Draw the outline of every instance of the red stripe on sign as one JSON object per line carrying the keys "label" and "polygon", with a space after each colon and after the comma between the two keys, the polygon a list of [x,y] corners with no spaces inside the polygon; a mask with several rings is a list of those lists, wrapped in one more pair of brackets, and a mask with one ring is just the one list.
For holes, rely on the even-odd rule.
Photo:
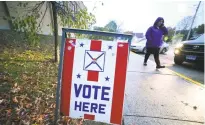
{"label": "red stripe on sign", "polygon": [[90,49],[92,51],[101,51],[101,49],[102,41],[96,40],[91,40],[91,44]]}
{"label": "red stripe on sign", "polygon": [[95,115],[85,114],[84,115],[84,119],[95,120]]}
{"label": "red stripe on sign", "polygon": [[[95,40],[91,40],[91,44],[90,49],[92,51],[101,51],[101,49],[102,41]],[[97,71],[88,71],[87,81],[88,80],[89,81],[93,81],[98,82],[98,80],[99,72]],[[93,58],[95,58],[94,56]]]}
{"label": "red stripe on sign", "polygon": [[110,122],[116,124],[121,124],[122,120],[123,100],[124,102],[124,93],[126,78],[127,67],[128,57],[128,43],[118,43],[117,54],[116,61],[115,76],[114,80],[113,97],[112,104],[111,117]]}
{"label": "red stripe on sign", "polygon": [[87,80],[90,81],[94,81],[98,82],[98,80],[99,72],[97,71],[88,71],[88,73]]}
{"label": "red stripe on sign", "polygon": [[[72,76],[74,59],[74,55],[75,49],[74,45],[76,41],[75,39],[68,39],[67,38],[65,45],[64,53],[63,64],[62,82],[61,91],[61,110],[60,108],[61,114],[62,112],[64,116],[69,116],[70,108],[71,89],[72,81]],[[70,43],[71,40],[74,42],[72,43]]]}

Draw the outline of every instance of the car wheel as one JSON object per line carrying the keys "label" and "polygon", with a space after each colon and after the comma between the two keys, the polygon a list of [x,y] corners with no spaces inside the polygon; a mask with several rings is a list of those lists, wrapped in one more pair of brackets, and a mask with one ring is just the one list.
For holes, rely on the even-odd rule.
{"label": "car wheel", "polygon": [[145,54],[146,54],[147,51],[145,47],[143,50],[144,55]]}
{"label": "car wheel", "polygon": [[165,49],[167,48],[163,48],[161,52],[163,54],[165,54],[167,50]]}
{"label": "car wheel", "polygon": [[183,63],[183,59],[182,59],[179,57],[175,56],[174,59],[175,64],[181,65]]}

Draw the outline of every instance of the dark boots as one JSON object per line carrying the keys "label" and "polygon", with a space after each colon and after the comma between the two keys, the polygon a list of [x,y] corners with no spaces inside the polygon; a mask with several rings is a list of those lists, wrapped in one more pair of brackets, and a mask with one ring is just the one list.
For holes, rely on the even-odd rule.
{"label": "dark boots", "polygon": [[155,67],[158,69],[159,68],[165,68],[165,66],[162,66],[160,65]]}

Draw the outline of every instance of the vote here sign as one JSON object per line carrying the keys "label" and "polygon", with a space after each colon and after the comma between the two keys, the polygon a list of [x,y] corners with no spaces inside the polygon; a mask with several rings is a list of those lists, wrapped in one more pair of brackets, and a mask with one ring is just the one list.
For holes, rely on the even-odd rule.
{"label": "vote here sign", "polygon": [[63,115],[68,116],[72,118],[81,118],[103,122],[107,123],[120,124],[122,122],[124,94],[126,75],[126,71],[127,67],[129,46],[127,42],[107,41],[92,40],[72,39],[67,39],[65,44],[63,62],[62,80],[61,93],[61,108],[60,110]]}

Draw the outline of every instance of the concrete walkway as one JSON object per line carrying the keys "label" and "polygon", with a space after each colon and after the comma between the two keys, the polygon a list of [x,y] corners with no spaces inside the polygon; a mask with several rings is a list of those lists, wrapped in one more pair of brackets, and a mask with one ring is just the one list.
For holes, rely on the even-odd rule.
{"label": "concrete walkway", "polygon": [[124,124],[127,125],[200,125],[204,124],[205,118],[204,119],[205,113],[204,115],[205,109],[205,90],[201,87],[194,84],[188,82],[178,76],[174,75],[170,70],[166,69],[162,69],[156,70],[155,62],[151,61],[148,61],[148,66],[143,66],[143,57],[134,53],[130,52],[130,55],[128,69],[126,87],[125,93],[124,108]]}

